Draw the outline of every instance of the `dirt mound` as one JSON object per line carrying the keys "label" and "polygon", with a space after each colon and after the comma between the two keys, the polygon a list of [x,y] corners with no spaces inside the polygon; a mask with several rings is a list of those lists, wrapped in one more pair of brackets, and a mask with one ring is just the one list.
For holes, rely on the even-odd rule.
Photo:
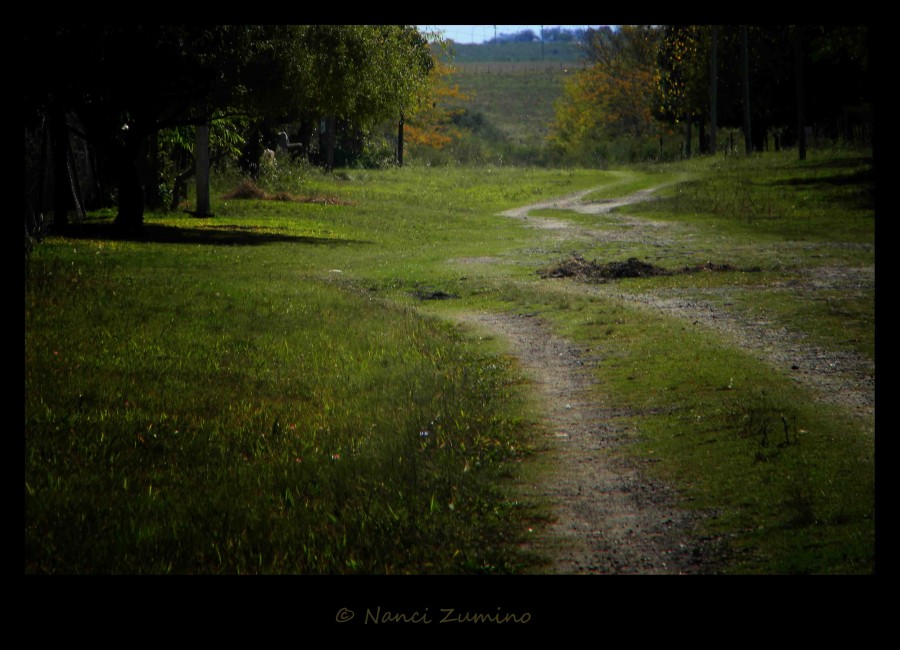
{"label": "dirt mound", "polygon": [[610,262],[602,265],[596,261],[589,261],[577,254],[573,254],[570,258],[566,259],[551,267],[537,271],[542,278],[556,278],[573,277],[583,281],[604,282],[611,279],[672,275],[670,271],[635,258],[630,258],[624,262]]}
{"label": "dirt mound", "polygon": [[274,194],[269,193],[264,190],[251,181],[245,179],[236,189],[224,196],[225,199],[234,200],[253,200],[280,201],[304,203],[312,203],[328,205],[352,205],[352,202],[333,197],[321,196],[302,196],[291,194],[287,192],[278,192]]}
{"label": "dirt mound", "polygon": [[417,290],[412,292],[412,295],[419,300],[444,300],[457,298],[456,295],[439,290],[434,290],[427,289],[423,290]]}
{"label": "dirt mound", "polygon": [[240,199],[255,199],[264,200],[268,197],[267,193],[251,181],[245,180],[233,191],[224,196],[224,198],[233,200]]}
{"label": "dirt mound", "polygon": [[727,263],[718,263],[708,262],[692,266],[685,266],[679,271],[670,271],[633,257],[623,262],[610,262],[602,265],[596,261],[588,261],[577,253],[553,266],[537,271],[542,278],[561,278],[572,277],[585,282],[605,282],[611,279],[662,276],[703,272],[729,272],[734,271],[757,272],[761,270],[757,267],[742,269]]}

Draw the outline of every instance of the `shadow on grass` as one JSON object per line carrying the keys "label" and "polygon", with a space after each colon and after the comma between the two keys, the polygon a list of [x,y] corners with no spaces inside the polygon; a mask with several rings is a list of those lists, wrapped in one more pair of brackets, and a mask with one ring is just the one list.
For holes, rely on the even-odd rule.
{"label": "shadow on grass", "polygon": [[[829,161],[811,165],[808,167],[823,169],[834,170],[835,173],[814,178],[793,178],[770,182],[772,187],[785,187],[802,188],[814,191],[827,192],[834,196],[834,200],[843,201],[847,207],[862,209],[874,208],[875,202],[875,169],[871,165],[871,159],[861,158],[855,158],[847,160]],[[870,165],[864,169],[860,169],[859,165]],[[843,168],[848,173],[840,173]],[[835,195],[834,192],[841,192],[841,195]]]}
{"label": "shadow on grass", "polygon": [[69,225],[60,235],[70,239],[91,240],[109,240],[154,243],[197,244],[220,246],[249,246],[276,243],[289,243],[331,246],[372,243],[362,240],[323,237],[303,236],[275,233],[250,226],[226,226],[186,228],[156,224],[146,224],[139,230],[125,231],[111,223],[81,223]]}
{"label": "shadow on grass", "polygon": [[[856,156],[824,159],[826,160],[810,161],[801,163],[804,169],[808,170],[825,169],[855,169],[862,165],[872,165],[873,159],[869,156],[862,155]],[[791,164],[797,164],[796,161]]]}
{"label": "shadow on grass", "polygon": [[859,185],[862,186],[870,185],[874,186],[875,176],[873,169],[867,169],[848,174],[837,174],[825,177],[811,178],[796,178],[773,182],[772,185],[777,186],[822,186],[826,185],[839,186]]}

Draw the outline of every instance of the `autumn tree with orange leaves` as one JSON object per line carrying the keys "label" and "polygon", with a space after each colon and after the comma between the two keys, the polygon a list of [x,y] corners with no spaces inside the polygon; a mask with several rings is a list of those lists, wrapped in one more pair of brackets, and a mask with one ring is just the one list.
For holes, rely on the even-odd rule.
{"label": "autumn tree with orange leaves", "polygon": [[451,83],[453,67],[436,59],[429,76],[427,97],[422,106],[406,123],[405,137],[410,144],[438,149],[442,149],[461,135],[460,129],[453,124],[453,116],[465,111],[461,104],[471,98],[460,90],[458,84]]}
{"label": "autumn tree with orange leaves", "polygon": [[[566,82],[562,99],[556,104],[556,121],[551,136],[551,142],[564,153],[598,158],[614,152],[634,160],[649,151],[649,145],[658,141],[661,127],[654,117],[657,101],[656,90],[658,78],[657,57],[660,35],[658,28],[647,26],[623,26],[616,29],[605,27],[598,30],[589,30],[586,45],[590,66],[578,72]],[[610,150],[610,143],[619,145]]]}

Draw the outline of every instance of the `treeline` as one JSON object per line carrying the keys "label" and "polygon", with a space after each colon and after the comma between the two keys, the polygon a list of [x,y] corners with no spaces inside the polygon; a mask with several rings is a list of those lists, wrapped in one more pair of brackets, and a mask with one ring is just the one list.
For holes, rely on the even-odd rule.
{"label": "treeline", "polygon": [[629,26],[589,30],[584,41],[590,67],[572,77],[558,106],[552,141],[559,155],[595,161],[613,159],[641,160],[694,155],[693,142],[702,154],[717,152],[722,130],[740,133],[744,152],[795,146],[803,158],[810,135],[822,141],[869,144],[872,130],[871,83],[869,72],[870,35],[866,27],[825,25],[703,26]]}
{"label": "treeline", "polygon": [[[85,25],[81,26],[25,26],[25,45],[32,66],[24,77],[26,162],[25,232],[40,228],[41,214],[52,213],[55,225],[65,227],[71,212],[115,204],[122,228],[140,228],[145,210],[179,206],[189,178],[199,179],[197,212],[203,213],[199,177],[217,160],[235,160],[245,175],[256,175],[265,151],[284,148],[292,155],[324,167],[402,163],[404,139],[416,148],[476,150],[484,132],[502,132],[500,123],[480,130],[460,122],[468,100],[441,59],[441,49],[410,25],[276,25],[208,26]],[[691,26],[655,25],[582,30],[544,29],[545,48],[529,30],[501,37],[507,44],[458,46],[457,63],[465,63],[470,47],[485,52],[526,60],[565,61],[574,50],[588,63],[568,74],[547,147],[528,147],[526,163],[596,164],[664,159],[719,151],[734,138],[745,152],[795,146],[802,157],[810,141],[869,143],[872,131],[869,29],[859,25]],[[534,105],[534,95],[521,99],[522,106]],[[502,159],[515,163],[514,147]]]}
{"label": "treeline", "polygon": [[25,49],[33,63],[24,81],[26,148],[26,230],[37,223],[36,213],[45,211],[46,178],[52,177],[54,189],[50,203],[56,225],[65,227],[70,211],[83,211],[86,193],[78,178],[74,139],[90,144],[90,158],[94,201],[114,201],[118,209],[117,224],[126,229],[141,228],[145,206],[161,207],[164,187],[176,198],[187,177],[204,174],[216,157],[237,159],[247,174],[254,174],[265,149],[276,149],[280,130],[290,130],[291,151],[333,168],[341,151],[361,153],[369,136],[386,120],[392,120],[401,143],[403,120],[428,102],[435,64],[428,41],[414,26],[382,25],[157,25],[110,25],[48,26],[35,24],[25,26]]}
{"label": "treeline", "polygon": [[587,32],[581,29],[571,30],[558,27],[542,29],[540,34],[536,34],[533,30],[523,30],[512,33],[502,33],[486,41],[485,44],[519,43],[539,42],[543,40],[546,43],[564,43],[581,42]]}

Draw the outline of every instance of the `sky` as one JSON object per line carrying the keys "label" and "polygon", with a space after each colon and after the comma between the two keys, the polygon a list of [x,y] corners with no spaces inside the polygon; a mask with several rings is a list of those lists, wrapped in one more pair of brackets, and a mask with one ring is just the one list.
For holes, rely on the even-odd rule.
{"label": "sky", "polygon": [[496,34],[511,34],[531,29],[539,37],[541,27],[548,28],[559,27],[565,29],[584,29],[588,27],[599,27],[584,25],[453,25],[418,25],[419,29],[425,31],[442,31],[445,37],[459,43],[481,43],[494,37],[496,27]]}

